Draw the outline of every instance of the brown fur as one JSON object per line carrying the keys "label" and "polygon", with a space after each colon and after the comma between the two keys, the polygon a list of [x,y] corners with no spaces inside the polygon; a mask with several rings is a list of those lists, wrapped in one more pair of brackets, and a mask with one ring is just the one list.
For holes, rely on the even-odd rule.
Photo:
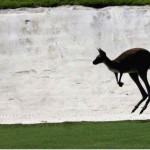
{"label": "brown fur", "polygon": [[125,72],[138,72],[138,70],[144,69],[142,70],[149,68],[150,66],[150,52],[144,49],[140,48],[135,48],[128,50],[123,53],[114,60],[112,61],[117,62],[121,65],[120,71]]}
{"label": "brown fur", "polygon": [[[110,70],[115,73],[116,79],[116,80],[119,86],[122,87],[124,83],[121,82],[121,80],[123,73],[129,73],[129,75],[138,87],[141,93],[143,98],[142,98],[132,111],[133,113],[140,105],[140,104],[148,98],[148,99],[142,110],[140,111],[140,115],[146,109],[150,101],[150,87],[149,83],[147,79],[147,72],[150,67],[150,53],[149,51],[142,48],[134,48],[126,51],[120,55],[115,59],[114,60],[110,60],[106,55],[106,54],[103,50],[99,49],[98,50],[100,54],[99,54],[93,62],[94,65],[96,65],[100,63],[104,63],[108,68]],[[140,76],[146,86],[147,92],[145,90],[140,82],[139,78]],[[118,80],[118,73],[120,73],[120,77]],[[148,92],[148,94],[146,93]]]}

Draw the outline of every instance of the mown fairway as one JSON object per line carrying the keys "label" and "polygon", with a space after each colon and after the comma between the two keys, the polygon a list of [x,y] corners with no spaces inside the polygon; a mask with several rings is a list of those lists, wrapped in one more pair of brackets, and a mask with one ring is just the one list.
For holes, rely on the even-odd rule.
{"label": "mown fairway", "polygon": [[0,0],[0,8],[10,8],[27,7],[41,7],[39,6],[46,7],[52,7],[64,5],[81,5],[86,6],[99,8],[107,6],[113,6],[130,5],[148,5],[150,4],[150,0]]}
{"label": "mown fairway", "polygon": [[72,123],[50,124],[25,125],[0,125],[0,148],[44,148],[83,148],[150,148],[150,121],[123,121],[121,122],[94,122],[86,122]]}

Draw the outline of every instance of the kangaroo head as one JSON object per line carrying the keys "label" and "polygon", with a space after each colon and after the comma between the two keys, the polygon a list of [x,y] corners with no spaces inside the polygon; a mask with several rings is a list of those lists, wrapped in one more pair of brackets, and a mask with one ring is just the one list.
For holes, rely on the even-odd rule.
{"label": "kangaroo head", "polygon": [[104,62],[106,57],[106,53],[101,49],[99,47],[98,52],[99,50],[99,54],[93,62],[94,65],[96,65],[100,63],[103,63]]}

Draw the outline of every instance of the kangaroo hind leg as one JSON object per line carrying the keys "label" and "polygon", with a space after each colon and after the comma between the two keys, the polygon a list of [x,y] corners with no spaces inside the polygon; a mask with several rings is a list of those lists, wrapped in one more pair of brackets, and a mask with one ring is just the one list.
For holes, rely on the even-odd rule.
{"label": "kangaroo hind leg", "polygon": [[145,85],[148,93],[149,98],[147,100],[145,104],[140,113],[141,115],[147,107],[150,101],[150,87],[149,83],[147,79],[147,71],[149,70],[144,70],[146,71],[139,72],[139,74]]}
{"label": "kangaroo hind leg", "polygon": [[131,78],[135,83],[139,89],[141,93],[142,97],[142,98],[136,105],[132,111],[132,113],[136,111],[135,110],[139,107],[141,103],[145,101],[148,96],[148,95],[141,84],[139,80],[138,74],[136,73],[129,73],[129,74]]}

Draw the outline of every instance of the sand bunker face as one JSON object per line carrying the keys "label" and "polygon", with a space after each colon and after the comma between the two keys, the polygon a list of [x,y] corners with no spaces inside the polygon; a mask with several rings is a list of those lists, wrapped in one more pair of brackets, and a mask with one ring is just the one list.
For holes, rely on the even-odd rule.
{"label": "sand bunker face", "polygon": [[131,115],[130,113],[136,103],[140,100],[141,96],[136,86],[126,74],[122,77],[125,84],[121,89],[116,83],[115,78],[113,73],[109,72],[105,65],[93,66],[92,62],[98,53],[96,48],[99,47],[106,51],[108,56],[113,59],[127,49],[135,47],[142,47],[150,50],[150,6],[140,7],[112,7],[100,9],[94,9],[76,6],[71,7],[67,7],[47,8],[26,9],[6,10],[0,10],[0,123],[29,123],[52,122],[75,121],[105,121],[116,120],[139,119],[150,119],[150,106],[143,114],[139,116],[140,107],[136,113]]}

